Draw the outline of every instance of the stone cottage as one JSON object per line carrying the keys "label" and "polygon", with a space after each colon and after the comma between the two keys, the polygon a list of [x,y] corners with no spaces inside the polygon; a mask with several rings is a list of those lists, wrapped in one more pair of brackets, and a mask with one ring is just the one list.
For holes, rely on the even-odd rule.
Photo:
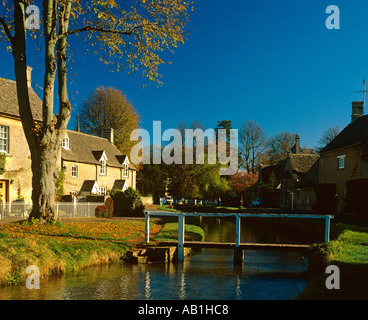
{"label": "stone cottage", "polygon": [[[265,199],[265,192],[274,199],[271,201],[265,201],[265,205],[269,204],[285,210],[304,211],[312,211],[313,204],[315,200],[315,196],[313,188],[315,181],[311,182],[312,174],[318,165],[319,155],[307,153],[303,153],[300,144],[300,135],[295,135],[295,143],[285,159],[281,160],[276,164],[262,168],[259,174],[259,180],[254,189],[258,190],[258,197]],[[262,186],[271,184],[272,182],[274,191],[270,193]],[[317,181],[318,179],[318,171],[317,173]]]}
{"label": "stone cottage", "polygon": [[338,214],[345,213],[354,213],[355,209],[365,209],[368,197],[368,119],[368,115],[364,115],[364,101],[356,101],[352,103],[352,114],[350,124],[343,129],[325,148],[321,150],[320,163],[320,184],[329,190],[330,197],[325,198],[326,205]]}
{"label": "stone cottage", "polygon": [[[103,138],[98,137],[71,130],[67,130],[62,146],[58,164],[65,174],[64,193],[68,195],[77,195],[82,198],[92,194],[106,195],[107,191],[114,189],[122,191],[129,187],[136,188],[136,169],[129,161],[128,157],[122,154],[113,143],[113,130],[108,130]],[[0,200],[4,203],[10,203],[18,199],[23,199],[27,202],[31,201],[32,185],[32,177],[30,151],[24,133],[19,113],[16,88],[16,81],[0,78],[0,155],[5,154],[5,170],[0,176]],[[31,74],[32,68],[28,68],[28,87],[34,120],[42,122],[42,102],[31,87]]]}
{"label": "stone cottage", "polygon": [[[4,203],[13,201],[19,199],[23,199],[27,201],[31,201],[32,183],[32,178],[30,152],[24,133],[19,113],[16,86],[16,82],[8,79],[0,78],[0,153],[5,154],[6,163],[4,172],[0,177],[0,200]],[[35,93],[31,86],[31,81],[29,80],[28,85],[31,107],[34,119],[37,121],[42,121],[42,102]],[[28,79],[30,80],[31,68],[28,68]]]}
{"label": "stone cottage", "polygon": [[90,195],[106,195],[109,190],[125,191],[129,187],[136,188],[136,169],[130,162],[127,156],[121,154],[113,143],[113,130],[104,131],[106,139],[75,131],[67,130],[61,151],[61,167],[64,171],[65,175],[64,190],[65,194],[77,195],[83,197]]}

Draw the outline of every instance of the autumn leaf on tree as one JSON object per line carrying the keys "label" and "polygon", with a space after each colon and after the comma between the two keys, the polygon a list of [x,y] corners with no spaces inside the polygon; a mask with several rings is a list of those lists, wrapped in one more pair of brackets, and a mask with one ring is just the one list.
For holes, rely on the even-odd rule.
{"label": "autumn leaf on tree", "polygon": [[230,183],[233,189],[238,195],[243,194],[250,188],[258,181],[258,174],[254,173],[239,172],[238,170],[238,172],[231,176],[230,179]]}
{"label": "autumn leaf on tree", "polygon": [[[92,47],[103,63],[117,71],[126,70],[138,72],[149,80],[161,83],[158,67],[164,62],[160,52],[167,50],[172,50],[184,41],[184,27],[188,19],[191,3],[181,0],[139,0],[133,1],[95,0],[86,1],[72,0],[45,0],[41,1],[21,0],[2,0],[0,10],[0,42],[4,42],[4,49],[13,52],[19,109],[23,128],[30,149],[32,164],[32,211],[29,218],[46,219],[57,219],[54,203],[56,189],[55,184],[57,177],[57,159],[71,114],[71,106],[67,89],[68,73],[71,67],[72,53],[83,49],[87,54]],[[43,103],[43,119],[39,127],[35,128],[30,102],[27,83],[27,58],[31,49],[42,46],[39,54],[44,64]],[[26,27],[27,21],[30,17],[27,8],[31,5],[39,6],[40,17],[40,29],[28,31]],[[57,84],[58,113],[54,114],[55,85]]]}

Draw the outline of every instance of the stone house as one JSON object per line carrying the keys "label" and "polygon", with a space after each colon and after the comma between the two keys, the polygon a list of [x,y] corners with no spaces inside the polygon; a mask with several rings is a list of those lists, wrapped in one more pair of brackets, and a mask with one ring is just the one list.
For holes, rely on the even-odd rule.
{"label": "stone house", "polygon": [[[303,153],[300,144],[300,136],[296,134],[295,143],[285,159],[281,160],[275,165],[269,166],[262,168],[259,174],[259,180],[253,190],[257,190],[258,196],[264,199],[266,195],[262,193],[262,185],[270,184],[272,179],[274,191],[272,194],[273,199],[270,204],[285,210],[306,211],[312,211],[315,200],[315,194],[313,188],[314,184],[318,182],[318,170],[317,177],[315,175],[318,164],[319,155]],[[263,193],[265,193],[264,188]]]}
{"label": "stone house", "polygon": [[[122,154],[113,143],[113,130],[106,131],[106,139],[70,130],[67,130],[58,162],[59,168],[63,169],[65,174],[64,191],[66,195],[77,195],[82,197],[93,194],[106,195],[108,190],[116,189],[122,191],[129,187],[136,188],[136,169],[129,161],[128,157]],[[32,187],[32,177],[30,151],[24,133],[19,114],[16,87],[16,81],[0,78],[0,152],[5,154],[6,161],[4,174],[0,175],[0,199],[3,203],[23,199],[27,202],[31,201]],[[33,90],[31,84],[31,68],[28,68],[28,86],[33,116],[35,121],[42,121],[42,102]]]}
{"label": "stone house", "polygon": [[[24,133],[19,113],[16,86],[16,82],[8,79],[0,78],[0,153],[4,153],[6,158],[5,171],[0,177],[0,198],[3,203],[23,198],[26,202],[31,200],[32,184],[32,178],[30,152]],[[32,113],[35,121],[42,121],[42,103],[31,87],[31,80],[28,84]],[[28,68],[29,76],[32,69]]]}
{"label": "stone house", "polygon": [[306,155],[299,164],[303,169],[298,169],[298,176],[291,190],[290,198],[291,206],[295,211],[308,212],[314,212],[317,199],[315,188],[319,183],[319,155]]}
{"label": "stone house", "polygon": [[108,129],[105,133],[106,138],[103,138],[75,131],[67,130],[61,151],[60,164],[65,173],[64,190],[65,194],[77,195],[80,197],[84,197],[88,195],[106,195],[108,191],[113,190],[124,191],[129,187],[136,188],[136,169],[130,162],[127,156],[121,154],[113,143],[113,131]]}
{"label": "stone house", "polygon": [[[323,186],[328,186],[331,190],[329,199],[325,199],[330,207],[335,207],[336,214],[349,213],[349,195],[353,199],[358,193],[362,195],[353,204],[365,207],[368,197],[368,186],[364,184],[368,176],[368,115],[364,115],[364,101],[356,101],[352,103],[352,114],[350,124],[343,129],[320,153],[320,184]],[[363,187],[356,188],[351,195],[348,186],[355,183],[363,183]]]}
{"label": "stone house", "polygon": [[295,144],[285,160],[282,172],[280,178],[281,189],[280,200],[280,207],[283,209],[289,210],[312,211],[312,204],[314,200],[314,194],[309,186],[305,185],[308,176],[306,176],[319,159],[319,155],[304,153],[303,154],[300,145],[300,139],[299,135],[296,135]]}

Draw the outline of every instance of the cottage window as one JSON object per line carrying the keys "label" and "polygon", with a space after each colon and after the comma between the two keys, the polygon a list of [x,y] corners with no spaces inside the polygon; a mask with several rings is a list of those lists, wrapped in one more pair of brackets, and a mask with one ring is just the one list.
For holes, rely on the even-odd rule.
{"label": "cottage window", "polygon": [[339,156],[337,157],[338,161],[338,169],[344,169],[345,167],[345,159],[346,155],[342,155],[344,156]]}
{"label": "cottage window", "polygon": [[7,153],[9,152],[9,128],[8,126],[4,126],[0,125],[0,152]]}
{"label": "cottage window", "polygon": [[103,196],[107,195],[107,187],[100,187],[99,190],[99,195]]}
{"label": "cottage window", "polygon": [[72,167],[72,177],[77,178],[78,176],[78,167],[74,165]]}
{"label": "cottage window", "polygon": [[65,149],[69,149],[69,138],[64,138],[62,143],[62,147]]}
{"label": "cottage window", "polygon": [[124,177],[128,178],[129,176],[129,168],[128,164],[124,164],[123,167],[123,177]]}
{"label": "cottage window", "polygon": [[106,175],[107,173],[107,169],[106,160],[101,160],[100,163],[101,163],[100,174],[102,175]]}

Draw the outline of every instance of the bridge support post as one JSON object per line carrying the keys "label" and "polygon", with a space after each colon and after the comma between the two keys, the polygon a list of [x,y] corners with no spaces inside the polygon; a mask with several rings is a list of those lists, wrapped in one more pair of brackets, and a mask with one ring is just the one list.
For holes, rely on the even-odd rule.
{"label": "bridge support post", "polygon": [[243,251],[240,247],[241,221],[241,217],[238,215],[236,215],[236,236],[235,240],[234,259],[234,265],[237,266],[242,266],[243,262]]}
{"label": "bridge support post", "polygon": [[243,249],[238,247],[235,247],[234,252],[234,266],[242,266],[243,264]]}
{"label": "bridge support post", "polygon": [[185,216],[181,213],[179,213],[178,218],[178,261],[184,261],[184,245],[185,227]]}
{"label": "bridge support post", "polygon": [[145,243],[147,244],[149,243],[150,231],[150,217],[149,212],[145,212]]}
{"label": "bridge support post", "polygon": [[326,243],[329,242],[330,238],[330,217],[328,214],[325,218],[325,241]]}

